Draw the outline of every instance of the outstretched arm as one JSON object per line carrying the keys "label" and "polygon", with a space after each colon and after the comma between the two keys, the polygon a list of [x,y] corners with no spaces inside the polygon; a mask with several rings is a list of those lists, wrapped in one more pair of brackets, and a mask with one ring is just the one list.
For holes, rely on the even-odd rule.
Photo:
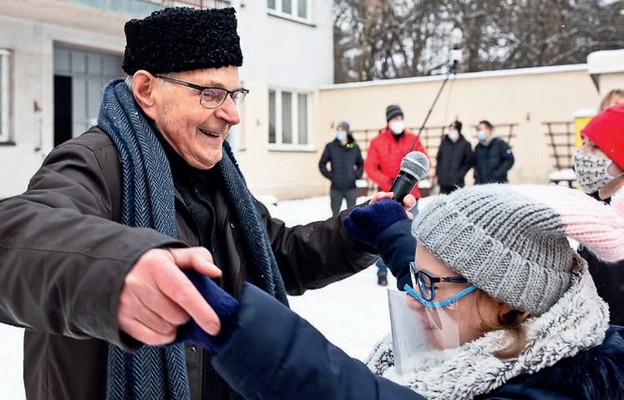
{"label": "outstretched arm", "polygon": [[424,398],[415,392],[374,374],[361,362],[352,358],[331,343],[318,331],[298,315],[258,288],[246,283],[239,303],[208,279],[199,282],[200,292],[208,294],[207,298],[220,316],[231,321],[232,311],[236,314],[231,333],[216,339],[198,330],[195,337],[178,336],[178,340],[190,339],[208,349],[218,352],[212,363],[219,374],[239,393],[246,399],[258,399],[339,400],[346,399],[379,400],[394,399],[419,400]]}

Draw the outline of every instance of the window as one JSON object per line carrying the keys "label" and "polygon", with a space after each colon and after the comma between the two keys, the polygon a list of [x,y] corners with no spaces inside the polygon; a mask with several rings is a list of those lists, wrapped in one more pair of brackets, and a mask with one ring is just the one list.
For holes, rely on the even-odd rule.
{"label": "window", "polygon": [[308,21],[309,19],[309,0],[267,0],[267,5],[268,9],[275,13],[276,15],[285,16],[289,18]]}
{"label": "window", "polygon": [[10,52],[4,49],[0,49],[0,142],[5,142],[9,140],[8,128],[9,124],[8,120],[9,116],[9,62]]}
{"label": "window", "polygon": [[309,144],[309,95],[305,93],[281,90],[272,88],[269,92],[269,144],[276,145],[281,148],[307,148]]}

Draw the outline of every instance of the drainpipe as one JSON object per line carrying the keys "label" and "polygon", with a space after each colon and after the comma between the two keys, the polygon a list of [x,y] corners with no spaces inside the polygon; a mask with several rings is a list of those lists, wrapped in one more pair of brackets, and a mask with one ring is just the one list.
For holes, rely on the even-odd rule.
{"label": "drainpipe", "polygon": [[[240,147],[240,122],[239,125],[233,126],[231,127],[229,132],[228,141],[232,149],[234,156],[238,158]],[[241,16],[240,12],[241,6],[241,0],[230,0],[230,6],[235,9],[238,21],[238,26],[240,29],[240,25]],[[239,71],[239,80],[241,80],[240,75],[240,68]]]}

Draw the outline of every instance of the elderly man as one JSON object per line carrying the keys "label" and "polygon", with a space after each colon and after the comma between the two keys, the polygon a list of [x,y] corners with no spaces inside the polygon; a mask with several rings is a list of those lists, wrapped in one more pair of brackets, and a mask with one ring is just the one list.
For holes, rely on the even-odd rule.
{"label": "elderly man", "polygon": [[0,321],[25,328],[24,373],[28,399],[226,399],[239,398],[210,366],[212,355],[191,344],[170,344],[191,319],[206,332],[216,336],[221,328],[219,320],[184,272],[193,270],[214,279],[227,291],[237,297],[245,280],[253,283],[286,304],[286,292],[294,294],[325,285],[369,266],[373,258],[370,248],[350,238],[338,218],[288,229],[251,196],[225,139],[231,127],[239,123],[238,106],[248,92],[239,86],[238,68],[243,62],[233,9],[204,10],[175,8],[159,10],[143,20],[131,20],[124,26],[127,39],[123,67],[129,78],[113,80],[105,90],[97,126],[53,150],[31,181],[26,193],[0,202]]}

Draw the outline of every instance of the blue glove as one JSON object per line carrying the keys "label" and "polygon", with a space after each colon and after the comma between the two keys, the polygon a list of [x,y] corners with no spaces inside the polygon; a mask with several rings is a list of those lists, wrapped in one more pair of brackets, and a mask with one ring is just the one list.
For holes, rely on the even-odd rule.
{"label": "blue glove", "polygon": [[214,310],[220,319],[221,325],[221,329],[218,335],[214,336],[208,334],[192,319],[178,328],[177,337],[173,343],[178,343],[189,341],[199,345],[208,350],[218,352],[228,340],[237,324],[239,309],[239,302],[221,288],[211,279],[193,270],[189,270],[184,272],[204,298]]}
{"label": "blue glove", "polygon": [[372,245],[378,235],[388,227],[401,220],[408,218],[404,209],[397,201],[389,199],[381,199],[376,203],[354,208],[343,220],[344,226],[350,234],[360,241],[367,244]]}

